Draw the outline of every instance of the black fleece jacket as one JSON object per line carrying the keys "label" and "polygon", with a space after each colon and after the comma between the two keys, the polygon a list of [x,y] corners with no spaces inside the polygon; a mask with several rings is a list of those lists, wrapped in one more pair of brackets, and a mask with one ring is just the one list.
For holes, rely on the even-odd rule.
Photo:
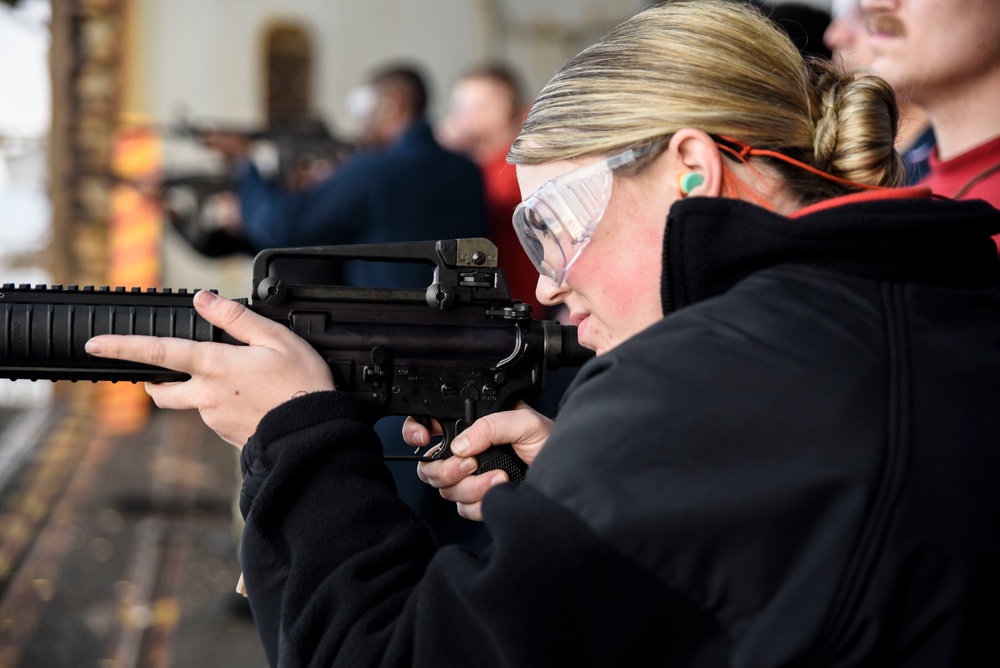
{"label": "black fleece jacket", "polygon": [[1000,581],[1000,423],[993,412],[1000,401],[1000,267],[990,235],[1000,230],[1000,213],[981,203],[936,201],[904,190],[877,202],[860,196],[789,219],[736,200],[691,198],[673,206],[664,239],[663,320],[583,367],[567,394],[554,429],[523,484],[494,487],[482,506],[493,544],[481,555],[453,545],[440,549],[395,492],[374,433],[351,397],[329,391],[295,399],[269,413],[243,451],[245,529],[242,560],[250,600],[270,663],[282,666],[860,666],[951,666],[996,661]]}

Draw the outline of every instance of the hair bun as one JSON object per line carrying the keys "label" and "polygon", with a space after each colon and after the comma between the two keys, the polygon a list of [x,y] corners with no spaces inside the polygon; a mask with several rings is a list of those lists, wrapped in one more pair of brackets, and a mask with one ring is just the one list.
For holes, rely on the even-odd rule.
{"label": "hair bun", "polygon": [[899,110],[894,91],[886,81],[876,76],[838,72],[831,66],[821,67],[816,83],[816,89],[819,106],[814,133],[814,154],[816,166],[833,175],[863,184],[894,187],[903,183],[906,173],[905,166],[894,145],[899,121]]}

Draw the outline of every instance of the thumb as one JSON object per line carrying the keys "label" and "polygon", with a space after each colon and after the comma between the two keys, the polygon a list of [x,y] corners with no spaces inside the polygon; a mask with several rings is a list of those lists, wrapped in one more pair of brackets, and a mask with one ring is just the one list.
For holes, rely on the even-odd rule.
{"label": "thumb", "polygon": [[532,447],[545,442],[552,427],[552,421],[536,411],[523,402],[519,402],[515,409],[491,414],[481,417],[455,438],[451,445],[452,452],[456,455],[467,457],[479,454],[491,446],[509,443],[516,447]]}
{"label": "thumb", "polygon": [[223,330],[238,341],[251,345],[267,345],[282,333],[290,331],[287,327],[255,313],[239,302],[222,297],[209,290],[200,290],[195,295],[193,301],[195,309],[207,322]]}

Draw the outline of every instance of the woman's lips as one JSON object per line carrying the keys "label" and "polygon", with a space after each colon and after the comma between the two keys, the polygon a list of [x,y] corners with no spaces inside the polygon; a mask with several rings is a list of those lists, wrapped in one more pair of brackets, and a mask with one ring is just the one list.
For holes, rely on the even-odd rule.
{"label": "woman's lips", "polygon": [[577,337],[579,342],[584,345],[586,330],[590,315],[588,314],[571,314],[571,323],[577,327]]}

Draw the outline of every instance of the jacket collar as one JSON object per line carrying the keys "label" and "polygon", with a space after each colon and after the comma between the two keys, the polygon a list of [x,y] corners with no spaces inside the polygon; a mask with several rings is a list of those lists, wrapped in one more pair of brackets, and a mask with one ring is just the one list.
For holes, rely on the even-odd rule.
{"label": "jacket collar", "polygon": [[423,119],[417,119],[412,122],[399,137],[396,143],[393,147],[394,150],[406,150],[435,144],[433,130],[429,123]]}
{"label": "jacket collar", "polygon": [[720,198],[693,197],[676,202],[669,213],[664,238],[661,298],[665,314],[724,292],[756,271],[783,264],[801,264],[874,279],[972,287],[993,284],[1000,276],[1000,261],[990,235],[1000,232],[1000,212],[982,201],[955,201],[933,198],[926,188],[905,188],[851,195],[804,208],[787,218],[745,201]]}

